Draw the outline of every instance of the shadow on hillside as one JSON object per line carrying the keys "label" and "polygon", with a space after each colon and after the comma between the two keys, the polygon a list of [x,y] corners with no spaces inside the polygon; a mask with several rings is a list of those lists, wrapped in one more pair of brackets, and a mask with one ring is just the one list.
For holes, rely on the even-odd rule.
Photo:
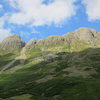
{"label": "shadow on hillside", "polygon": [[[56,66],[58,69],[56,70],[64,69],[64,68],[73,66],[80,67],[87,67],[83,70],[88,70],[92,68],[96,68],[98,69],[100,65],[100,48],[89,48],[82,51],[78,52],[74,52],[68,53],[70,52],[64,52],[56,53],[52,56],[47,56],[49,55],[55,53],[51,51],[47,52],[44,53],[38,56],[39,57],[41,58],[39,59],[43,59],[45,60],[37,64],[33,65],[28,65],[31,66],[27,69],[28,68],[24,69],[23,70],[29,71],[41,69],[46,68],[45,66],[47,66],[51,63],[57,62],[56,63],[58,64],[57,65],[54,65],[55,68]],[[25,64],[27,64],[31,61],[35,61],[34,60],[37,56],[30,59],[27,59],[25,62]],[[57,66],[58,65],[59,66],[58,67]]]}
{"label": "shadow on hillside", "polygon": [[0,55],[0,59],[2,56],[2,59],[8,57],[15,55],[12,53],[6,53],[8,54]]}
{"label": "shadow on hillside", "polygon": [[[34,61],[35,57],[28,59],[25,61],[25,65],[27,65],[27,67],[19,70],[15,73],[5,75],[5,74],[0,76],[0,78],[4,79],[4,81],[0,82],[0,97],[2,98],[6,98],[18,95],[26,94],[30,94],[35,96],[36,98],[39,97],[35,100],[51,100],[51,98],[54,96],[62,95],[62,100],[68,99],[73,100],[72,98],[77,98],[74,100],[81,100],[89,97],[90,96],[89,100],[90,99],[93,100],[93,96],[99,98],[100,88],[99,89],[100,78],[99,80],[100,76],[99,74],[97,77],[95,76],[95,79],[88,79],[88,78],[86,79],[78,77],[71,77],[69,78],[61,77],[62,73],[64,74],[65,73],[61,71],[64,69],[73,66],[75,66],[80,69],[89,70],[92,68],[95,68],[98,73],[100,73],[100,48],[91,48],[78,52],[71,52],[73,53],[64,52],[56,53],[53,57],[51,56],[46,57],[48,53],[45,53],[44,53],[37,57],[39,57],[45,60],[37,64],[31,65],[29,63],[30,61]],[[40,79],[48,75],[56,75],[54,76],[55,78],[51,80],[53,81],[48,81],[40,84],[36,83],[36,80]],[[77,93],[80,93],[80,95],[77,95]],[[52,51],[49,53],[52,54]],[[99,79],[97,81],[96,78],[97,78]],[[98,100],[100,99],[96,99],[94,100]],[[55,68],[55,70],[52,69]],[[54,71],[56,72],[51,72]],[[90,90],[91,88],[91,92]],[[88,96],[87,94],[88,92]],[[40,97],[40,99],[38,98]],[[96,92],[97,91],[99,92]],[[76,95],[78,96],[75,96]],[[82,97],[84,98],[81,98]]]}
{"label": "shadow on hillside", "polygon": [[0,67],[1,67],[7,64],[13,60],[13,58],[14,54],[12,53],[6,53],[8,54],[4,54],[0,55]]}

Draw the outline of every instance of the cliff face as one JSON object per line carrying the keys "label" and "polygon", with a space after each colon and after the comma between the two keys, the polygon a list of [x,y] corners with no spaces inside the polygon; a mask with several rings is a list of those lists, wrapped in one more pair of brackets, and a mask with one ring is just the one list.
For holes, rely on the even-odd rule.
{"label": "cliff face", "polygon": [[14,34],[10,36],[3,40],[0,45],[0,51],[10,51],[10,52],[15,50],[23,48],[25,46],[25,42],[22,40],[21,39],[18,35]]}
{"label": "cliff face", "polygon": [[85,42],[91,46],[93,46],[97,45],[97,41],[99,44],[100,40],[100,32],[96,32],[96,30],[87,28],[80,28],[74,32],[71,32],[66,34],[62,36],[51,36],[45,39],[40,40],[36,40],[32,39],[32,40],[28,42],[24,48],[24,49],[29,50],[31,50],[33,48],[45,48],[51,46],[52,47],[53,46],[57,46],[61,45],[62,47],[63,44],[67,45],[67,44],[72,42],[73,41],[77,41],[78,42],[82,41]]}
{"label": "cliff face", "polygon": [[85,28],[81,28],[79,29],[74,32],[75,36],[77,36],[78,39],[81,40],[85,41],[89,43],[93,43],[95,40],[99,38],[100,39],[99,35],[100,37],[100,34],[97,32],[95,31],[97,30]]}
{"label": "cliff face", "polygon": [[62,36],[51,36],[45,39],[39,40],[31,39],[25,46],[25,42],[22,40],[21,39],[18,35],[15,34],[10,36],[3,41],[0,45],[0,50],[3,51],[12,51],[18,49],[23,48],[22,51],[23,52],[25,52],[34,48],[38,48],[42,50],[49,47],[53,47],[65,45],[67,46],[70,42],[70,45],[73,41],[76,42],[74,41],[81,42],[79,41],[87,43],[88,45],[93,46],[98,45],[100,41],[100,32],[96,32],[96,30],[87,28],[80,28],[74,32],[71,32],[66,34]]}

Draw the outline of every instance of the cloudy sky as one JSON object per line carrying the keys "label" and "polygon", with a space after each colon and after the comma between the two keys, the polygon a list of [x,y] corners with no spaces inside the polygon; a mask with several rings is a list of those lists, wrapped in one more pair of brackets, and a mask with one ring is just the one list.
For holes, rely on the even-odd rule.
{"label": "cloudy sky", "polygon": [[68,32],[74,31],[79,28],[82,27],[87,27],[97,29],[95,30],[100,31],[100,0],[0,0],[0,41],[1,41],[6,37],[12,34],[19,34],[26,42],[33,38],[36,39],[42,39],[47,37],[51,35],[62,35]]}

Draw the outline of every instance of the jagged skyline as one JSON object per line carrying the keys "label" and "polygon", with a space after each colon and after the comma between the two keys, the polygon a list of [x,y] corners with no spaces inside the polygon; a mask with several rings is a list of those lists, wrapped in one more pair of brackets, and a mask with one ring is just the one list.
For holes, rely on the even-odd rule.
{"label": "jagged skyline", "polygon": [[[56,35],[50,36],[44,39],[39,40],[31,39],[29,42],[25,43],[25,41],[21,39],[21,37],[19,35],[15,34],[13,34],[4,39],[0,44],[0,51],[4,51],[8,52],[8,51],[12,52],[10,51],[15,51],[21,49],[23,50],[21,50],[22,52],[20,53],[24,53],[34,48],[40,48],[41,51],[48,47],[49,46],[53,47],[54,45],[54,47],[58,46],[62,44],[62,45],[67,44],[69,48],[70,43],[71,45],[74,40],[76,46],[78,44],[76,43],[81,44],[81,41],[84,45],[84,43],[88,45],[88,47],[95,47],[99,45],[100,37],[100,32],[98,32],[94,29],[84,28],[80,28],[75,31],[73,32],[70,32],[61,36]],[[81,49],[81,46],[80,47]]]}
{"label": "jagged skyline", "polygon": [[[68,32],[72,32],[81,27],[86,27],[95,29],[98,31],[100,31],[100,12],[99,8],[100,2],[99,0],[91,0],[91,2],[90,2],[87,0],[27,0],[3,0],[1,1],[0,2],[0,41],[4,40],[3,39],[11,34],[17,34],[21,36],[23,40],[27,42],[31,39],[33,38],[39,40],[37,39],[42,39],[52,35],[62,35]],[[95,6],[94,4],[95,1]]]}

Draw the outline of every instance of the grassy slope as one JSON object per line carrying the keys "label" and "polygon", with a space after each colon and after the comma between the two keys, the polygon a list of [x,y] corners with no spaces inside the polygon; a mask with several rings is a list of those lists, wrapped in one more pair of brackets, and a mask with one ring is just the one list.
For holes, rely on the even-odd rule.
{"label": "grassy slope", "polygon": [[16,52],[10,53],[0,52],[0,67],[1,67],[7,64],[13,60],[15,60],[13,59],[19,55],[19,52],[17,50]]}
{"label": "grassy slope", "polygon": [[[23,68],[11,74],[12,73],[4,73],[0,74],[0,97],[6,100],[26,100],[23,98],[27,98],[27,100],[99,100],[100,96],[100,49],[98,48],[91,48],[83,50],[83,47],[81,51],[71,48],[70,54],[66,48],[65,46],[63,49],[55,49],[60,51],[60,53],[55,54],[55,51],[53,47],[53,49],[54,51],[50,51],[51,49],[47,50],[46,52],[42,52],[39,50],[32,50],[32,51],[27,54],[29,54],[24,66],[23,67]],[[73,77],[69,77],[67,76],[71,73],[70,72],[64,71],[62,70],[71,67],[72,67],[74,66],[81,71],[85,71],[88,73],[89,70],[94,69],[97,71],[97,74],[91,75],[93,74],[89,75],[92,77],[83,78],[82,76]],[[47,76],[53,76],[53,78],[49,79],[48,80]],[[46,80],[47,81],[43,81],[45,78]],[[53,56],[49,56],[52,54],[53,54]],[[41,78],[42,79],[42,83],[41,80]]]}

